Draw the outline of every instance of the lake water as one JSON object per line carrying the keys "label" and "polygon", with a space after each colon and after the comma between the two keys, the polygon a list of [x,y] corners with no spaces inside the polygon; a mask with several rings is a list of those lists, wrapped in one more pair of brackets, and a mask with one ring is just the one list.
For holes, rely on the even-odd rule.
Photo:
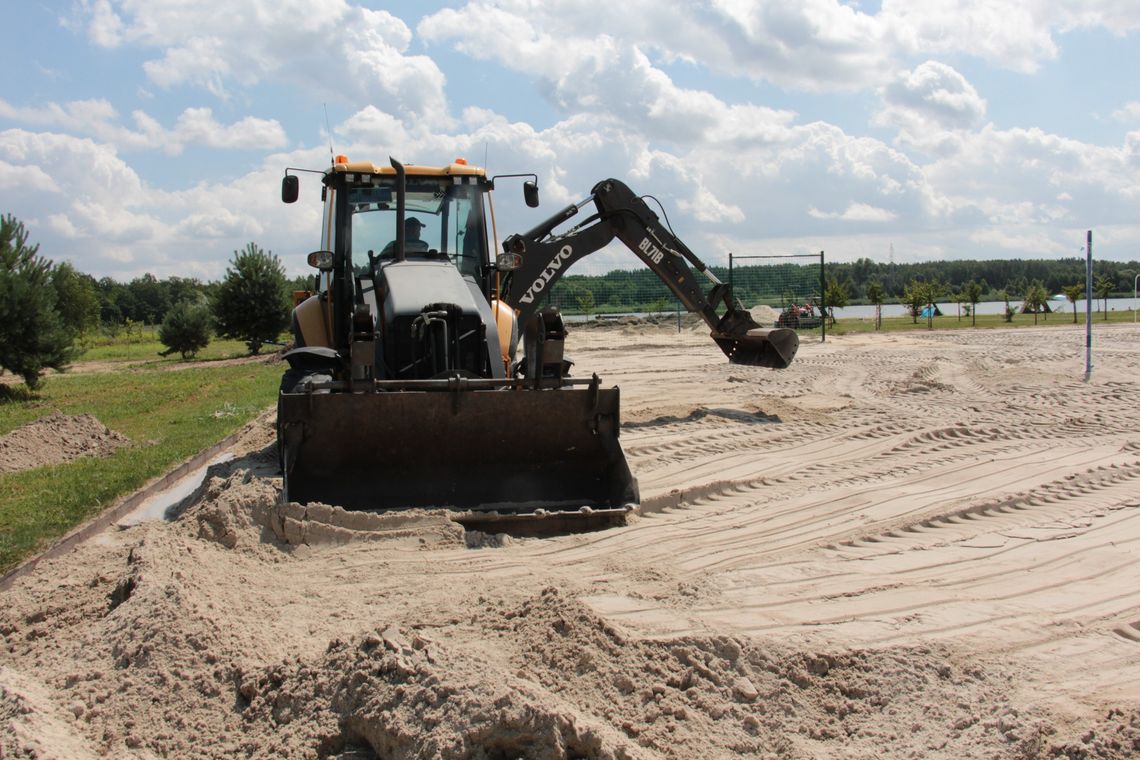
{"label": "lake water", "polygon": [[[857,305],[835,309],[835,318],[865,318],[870,319],[875,316],[875,305]],[[1109,311],[1130,311],[1140,306],[1140,302],[1132,298],[1109,298],[1108,303]],[[999,315],[1004,313],[1005,301],[977,303],[977,314],[982,315]],[[905,304],[883,304],[882,313],[883,318],[909,316]],[[1049,306],[1055,312],[1062,312],[1071,316],[1074,306],[1066,300],[1061,301],[1049,300]],[[957,303],[941,303],[937,304],[944,316],[957,316],[959,312]],[[1085,299],[1080,299],[1075,306],[1079,315],[1085,313]],[[1093,306],[1094,312],[1098,312],[1102,307],[1102,301],[1094,299]],[[1021,301],[1010,300],[1010,305],[1016,309],[1020,309]],[[965,318],[965,308],[961,311]]]}
{"label": "lake water", "polygon": [[[836,309],[835,313],[836,319],[874,319],[876,308],[872,305],[855,305]],[[1140,307],[1140,300],[1129,298],[1109,298],[1108,307],[1110,311],[1131,311]],[[999,315],[1004,313],[1005,301],[978,302],[976,311],[980,315]],[[883,318],[910,316],[904,304],[883,304],[882,313]],[[1053,312],[1060,312],[1071,316],[1074,307],[1066,300],[1051,300],[1049,305]],[[651,314],[644,312],[594,314],[589,319],[601,319],[631,316],[644,318]],[[952,303],[938,303],[943,316],[949,317],[958,316],[958,304]],[[564,314],[563,318],[566,323],[582,322],[588,320],[584,315]],[[1080,299],[1076,305],[1078,314],[1082,316],[1085,312],[1085,299]],[[1102,301],[1096,299],[1093,305],[1095,314],[1102,308]],[[1021,300],[1011,300],[1009,305],[1020,310]],[[665,316],[675,314],[675,309],[661,313]],[[964,308],[961,315],[966,319]]]}

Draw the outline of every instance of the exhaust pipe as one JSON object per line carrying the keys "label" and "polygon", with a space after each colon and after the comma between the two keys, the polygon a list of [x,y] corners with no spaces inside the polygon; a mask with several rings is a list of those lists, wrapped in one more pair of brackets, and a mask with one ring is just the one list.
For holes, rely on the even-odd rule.
{"label": "exhaust pipe", "polygon": [[406,211],[406,173],[403,164],[390,156],[390,163],[396,173],[397,209],[396,252],[396,261],[406,261],[406,254],[405,250],[406,236],[404,224]]}

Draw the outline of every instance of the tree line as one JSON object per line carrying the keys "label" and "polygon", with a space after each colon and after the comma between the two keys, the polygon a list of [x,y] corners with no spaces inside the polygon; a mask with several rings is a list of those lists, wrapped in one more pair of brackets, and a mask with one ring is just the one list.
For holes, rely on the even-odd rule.
{"label": "tree line", "polygon": [[[1035,259],[953,260],[900,264],[882,263],[863,258],[850,262],[826,262],[827,274],[848,288],[851,299],[868,302],[866,289],[873,282],[878,282],[888,297],[902,302],[904,291],[914,282],[943,282],[948,292],[954,292],[972,280],[982,288],[982,301],[1003,300],[999,296],[1002,291],[1014,298],[1021,299],[1035,282],[1051,294],[1061,293],[1065,287],[1086,282],[1086,261],[1082,258],[1072,257],[1053,260]],[[1094,278],[1108,280],[1111,284],[1111,295],[1131,295],[1135,276],[1140,272],[1140,262],[1094,261]]]}
{"label": "tree line", "polygon": [[38,244],[31,243],[23,222],[8,214],[0,216],[0,370],[19,376],[30,389],[38,387],[44,369],[64,369],[75,359],[81,338],[101,329],[113,335],[136,324],[159,326],[159,339],[167,348],[164,355],[178,352],[187,359],[206,347],[213,335],[244,341],[252,354],[257,354],[265,343],[276,341],[289,324],[292,289],[307,285],[286,278],[283,265],[275,255],[253,243],[235,252],[221,282],[204,283],[194,278],[173,277],[161,280],[148,273],[122,284],[108,278],[96,279],[65,262],[57,264],[40,254]]}
{"label": "tree line", "polygon": [[[734,296],[747,306],[766,304],[777,308],[808,302],[821,303],[825,294],[828,306],[839,307],[862,303],[910,303],[923,294],[936,300],[970,302],[964,296],[967,289],[981,301],[1024,300],[1039,287],[1049,295],[1064,293],[1066,288],[1085,284],[1085,260],[1078,258],[1051,260],[958,260],[899,264],[879,263],[863,257],[853,262],[826,262],[822,284],[819,264],[776,263],[709,267],[718,280],[732,283]],[[672,308],[676,300],[651,270],[644,268],[636,270],[618,270],[596,275],[567,273],[549,293],[548,301],[570,312],[584,313],[618,311],[664,311]],[[1139,262],[1094,261],[1095,292],[1108,291],[1108,297],[1132,295],[1134,278],[1140,271]]]}

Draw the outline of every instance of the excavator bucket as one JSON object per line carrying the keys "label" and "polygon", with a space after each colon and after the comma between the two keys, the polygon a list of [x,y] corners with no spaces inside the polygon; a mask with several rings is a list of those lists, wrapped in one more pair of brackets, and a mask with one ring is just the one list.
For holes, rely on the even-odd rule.
{"label": "excavator bucket", "polygon": [[799,339],[795,330],[787,328],[763,328],[743,309],[736,308],[727,312],[710,335],[732,363],[781,369],[788,367],[798,351]]}
{"label": "excavator bucket", "polygon": [[555,518],[584,523],[624,515],[638,504],[638,489],[618,442],[619,389],[602,389],[594,385],[588,388],[370,392],[364,393],[284,393],[280,396],[279,421],[285,479],[283,499],[301,503],[318,502],[355,510],[446,508],[462,513],[458,521],[492,532],[526,533],[508,526]]}
{"label": "excavator bucket", "polygon": [[782,369],[788,367],[798,350],[799,340],[795,331],[787,328],[763,328],[757,327],[746,331],[741,335],[728,335],[714,331],[711,336],[728,357],[731,363]]}

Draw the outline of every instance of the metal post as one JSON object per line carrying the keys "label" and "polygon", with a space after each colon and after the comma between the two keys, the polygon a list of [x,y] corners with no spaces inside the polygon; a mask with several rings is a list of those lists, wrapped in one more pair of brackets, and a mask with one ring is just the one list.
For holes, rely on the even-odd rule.
{"label": "metal post", "polygon": [[819,255],[820,259],[820,284],[821,302],[823,310],[821,321],[821,343],[826,342],[826,330],[827,320],[826,311],[827,307],[826,296],[826,284],[824,266],[824,251],[821,250]]}
{"label": "metal post", "polygon": [[731,288],[735,289],[733,277],[733,253],[729,251],[729,266],[728,281]]}
{"label": "metal post", "polygon": [[1092,231],[1088,229],[1086,247],[1086,356],[1085,381],[1090,380],[1092,368],[1092,322],[1093,318],[1092,305],[1093,283],[1092,244]]}
{"label": "metal post", "polygon": [[1137,274],[1134,280],[1134,302],[1133,306],[1134,316],[1134,325],[1137,321],[1137,312],[1140,311],[1140,302],[1137,298],[1138,290],[1138,285],[1140,285],[1140,274]]}

